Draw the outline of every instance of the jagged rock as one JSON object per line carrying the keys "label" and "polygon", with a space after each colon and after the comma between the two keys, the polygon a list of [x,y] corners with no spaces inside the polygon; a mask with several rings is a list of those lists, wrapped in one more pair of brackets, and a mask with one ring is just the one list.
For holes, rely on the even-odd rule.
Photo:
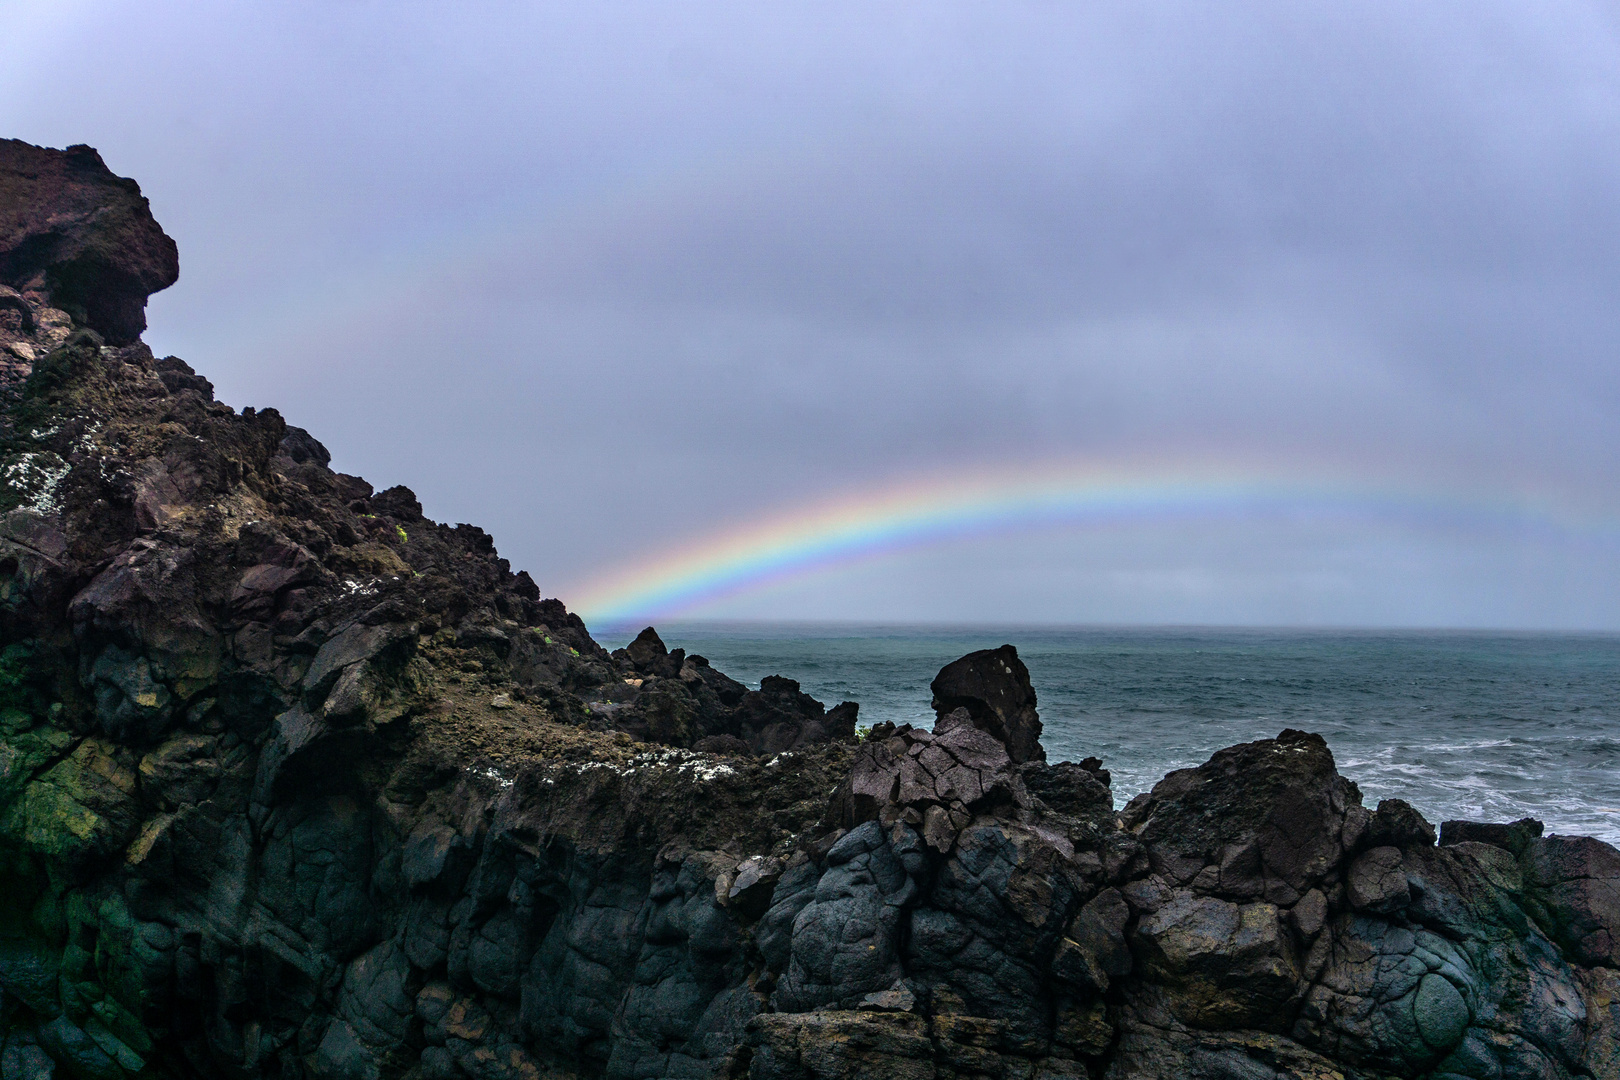
{"label": "jagged rock", "polygon": [[642,674],[656,674],[667,678],[677,675],[681,666],[680,659],[684,659],[684,651],[679,659],[672,657],[665,645],[653,627],[649,626],[642,630],[624,651],[629,662]]}
{"label": "jagged rock", "polygon": [[754,692],[712,668],[703,656],[687,656],[683,649],[668,650],[654,628],[648,626],[627,647],[612,654],[626,674],[623,688],[613,688],[592,710],[635,738],[678,746],[703,747],[714,753],[748,753],[767,757],[812,744],[853,739],[859,705],[847,701],[831,709],[802,691],[797,680],[768,675]]}
{"label": "jagged rock", "polygon": [[922,828],[923,840],[941,852],[949,851],[957,833],[970,821],[976,808],[1003,801],[1027,807],[1029,798],[1003,744],[974,726],[965,707],[940,718],[932,733],[908,726],[893,728],[885,739],[869,739],[857,755],[848,780],[833,794],[836,822],[847,829],[877,818],[889,823],[901,820]]}
{"label": "jagged rock", "polygon": [[1027,669],[1010,644],[998,648],[971,653],[943,667],[930,685],[936,716],[943,718],[958,709],[967,709],[974,725],[987,732],[1004,744],[1013,762],[1045,761],[1045,752],[1039,742],[1042,726],[1036,711],[1036,697]]}
{"label": "jagged rock", "polygon": [[18,291],[11,296],[24,300],[34,290],[40,304],[64,309],[77,321],[102,334],[110,345],[125,345],[135,341],[146,327],[144,309],[148,295],[172,285],[178,277],[178,249],[153,218],[136,182],[113,175],[93,148],[78,145],[63,151],[47,150],[14,140],[0,140],[0,281]]}
{"label": "jagged rock", "polygon": [[858,715],[858,703],[844,702],[829,710],[820,702],[802,691],[797,681],[778,676],[768,676],[761,680],[760,690],[745,694],[737,704],[734,721],[736,732],[756,754],[770,755],[813,743],[849,739],[854,736]]}
{"label": "jagged rock", "polygon": [[1320,884],[1339,867],[1347,850],[1360,842],[1368,818],[1355,785],[1337,774],[1331,754],[1321,736],[1289,730],[1269,739],[1220,750],[1205,766],[1171,773],[1148,793],[1133,799],[1120,817],[1125,827],[1150,849],[1153,868],[1175,884],[1237,900],[1260,899],[1290,907],[1311,888]]}
{"label": "jagged rock", "polygon": [[1109,888],[1100,892],[1083,906],[1070,925],[1063,941],[1059,943],[1052,965],[1053,974],[1084,991],[1099,995],[1106,993],[1112,981],[1122,978],[1131,972],[1133,960],[1124,934],[1130,918],[1129,907],[1117,889]]}
{"label": "jagged rock", "polygon": [[1404,800],[1396,799],[1381,800],[1368,823],[1362,842],[1369,846],[1387,846],[1397,848],[1428,847],[1436,843],[1435,827]]}
{"label": "jagged rock", "polygon": [[1109,785],[1107,770],[1086,767],[1085,763],[1060,762],[1052,765],[1030,761],[1019,767],[1018,774],[1029,794],[1039,799],[1053,810],[1077,816],[1113,811],[1113,800]]}

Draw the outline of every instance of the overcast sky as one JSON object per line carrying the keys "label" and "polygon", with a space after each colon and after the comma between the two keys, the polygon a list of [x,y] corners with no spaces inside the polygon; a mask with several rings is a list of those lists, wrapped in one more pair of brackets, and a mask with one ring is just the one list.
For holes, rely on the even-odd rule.
{"label": "overcast sky", "polygon": [[10,3],[0,53],[0,134],[56,147],[86,141],[141,185],[181,251],[181,281],[150,304],[148,342],[191,361],[232,405],[274,406],[328,444],[337,468],[416,490],[431,517],[486,526],[505,555],[566,601],[590,579],[752,520],[945,471],[1066,461],[1351,477],[1553,508],[1576,529],[1227,516],[1094,527],[1052,526],[925,546],[747,591],[696,614],[973,621],[1280,623],[1620,628],[1620,8],[1613,3],[764,4]]}

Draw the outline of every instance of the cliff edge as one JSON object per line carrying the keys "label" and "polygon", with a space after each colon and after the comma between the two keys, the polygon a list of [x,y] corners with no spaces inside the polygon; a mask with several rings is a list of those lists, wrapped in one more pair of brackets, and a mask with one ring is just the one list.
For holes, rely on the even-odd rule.
{"label": "cliff edge", "polygon": [[474,527],[428,521],[414,494],[332,471],[325,447],[272,410],[230,409],[189,365],[141,344],[146,296],[177,280],[177,255],[133,182],[112,175],[95,152],[0,141],[0,1078],[332,1078],[751,1077],[763,1080],[857,1078],[1589,1078],[1620,1076],[1620,852],[1591,838],[1544,836],[1538,822],[1432,824],[1398,799],[1368,810],[1320,737],[1298,731],[1224,750],[1118,809],[1100,761],[1046,763],[1032,683],[1012,646],[970,654],[939,673],[932,729],[882,725],[857,739],[853,702],[829,709],[783,678],[749,689],[648,631],[611,654]]}

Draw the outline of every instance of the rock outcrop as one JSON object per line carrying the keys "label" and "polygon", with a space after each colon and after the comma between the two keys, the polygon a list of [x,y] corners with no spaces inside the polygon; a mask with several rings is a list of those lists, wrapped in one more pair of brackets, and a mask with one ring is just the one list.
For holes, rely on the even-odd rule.
{"label": "rock outcrop", "polygon": [[668,650],[654,628],[648,626],[626,648],[613,652],[613,659],[630,668],[632,677],[612,688],[615,701],[592,703],[591,710],[610,719],[613,725],[640,738],[723,753],[768,755],[830,740],[854,737],[859,704],[847,701],[831,709],[802,691],[798,682],[778,676],[765,676],[758,690],[751,690],[714,669],[702,655],[687,656],[683,649]]}
{"label": "rock outcrop", "polygon": [[[828,710],[784,678],[749,689],[647,631],[612,655],[525,573],[513,574],[482,530],[428,521],[414,495],[334,472],[322,444],[269,410],[235,412],[183,361],[157,357],[109,316],[164,282],[161,234],[130,183],[106,179],[94,153],[2,145],[5,236],[55,236],[24,248],[27,280],[0,295],[0,439],[0,1078],[67,1078],[816,1078],[1564,1078],[1620,1076],[1620,853],[1596,840],[1543,835],[1538,823],[1445,823],[1439,838],[1415,808],[1391,799],[1368,811],[1319,736],[1296,732],[1221,751],[1118,809],[1100,762],[1047,764],[1029,674],[1010,647],[971,654],[939,673],[933,730],[881,724],[857,740],[851,702]],[[88,253],[121,272],[75,277]]]}
{"label": "rock outcrop", "polygon": [[971,653],[945,666],[931,683],[932,704],[939,718],[964,708],[974,725],[1004,743],[1012,760],[1017,763],[1045,760],[1045,752],[1040,743],[1042,726],[1036,711],[1036,696],[1027,669],[1011,644]]}
{"label": "rock outcrop", "polygon": [[0,324],[32,332],[35,307],[64,310],[80,325],[96,331],[111,345],[131,345],[144,330],[147,296],[174,284],[179,274],[177,246],[154,221],[135,181],[115,176],[90,146],[75,146],[59,152],[12,140],[0,140],[0,308],[12,312]]}

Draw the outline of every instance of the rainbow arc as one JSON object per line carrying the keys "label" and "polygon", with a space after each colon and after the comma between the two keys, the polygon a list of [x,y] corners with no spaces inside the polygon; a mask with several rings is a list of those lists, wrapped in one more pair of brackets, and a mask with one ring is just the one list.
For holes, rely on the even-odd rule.
{"label": "rainbow arc", "polygon": [[830,568],[960,539],[1058,527],[1095,529],[1154,523],[1315,518],[1390,524],[1413,528],[1512,531],[1553,538],[1612,543],[1620,539],[1620,525],[1521,497],[1427,490],[1388,483],[1254,474],[1224,475],[1190,470],[1124,472],[1070,465],[989,471],[974,475],[916,479],[852,494],[721,530],[682,547],[614,569],[563,598],[588,619],[604,622],[689,613],[715,601]]}

